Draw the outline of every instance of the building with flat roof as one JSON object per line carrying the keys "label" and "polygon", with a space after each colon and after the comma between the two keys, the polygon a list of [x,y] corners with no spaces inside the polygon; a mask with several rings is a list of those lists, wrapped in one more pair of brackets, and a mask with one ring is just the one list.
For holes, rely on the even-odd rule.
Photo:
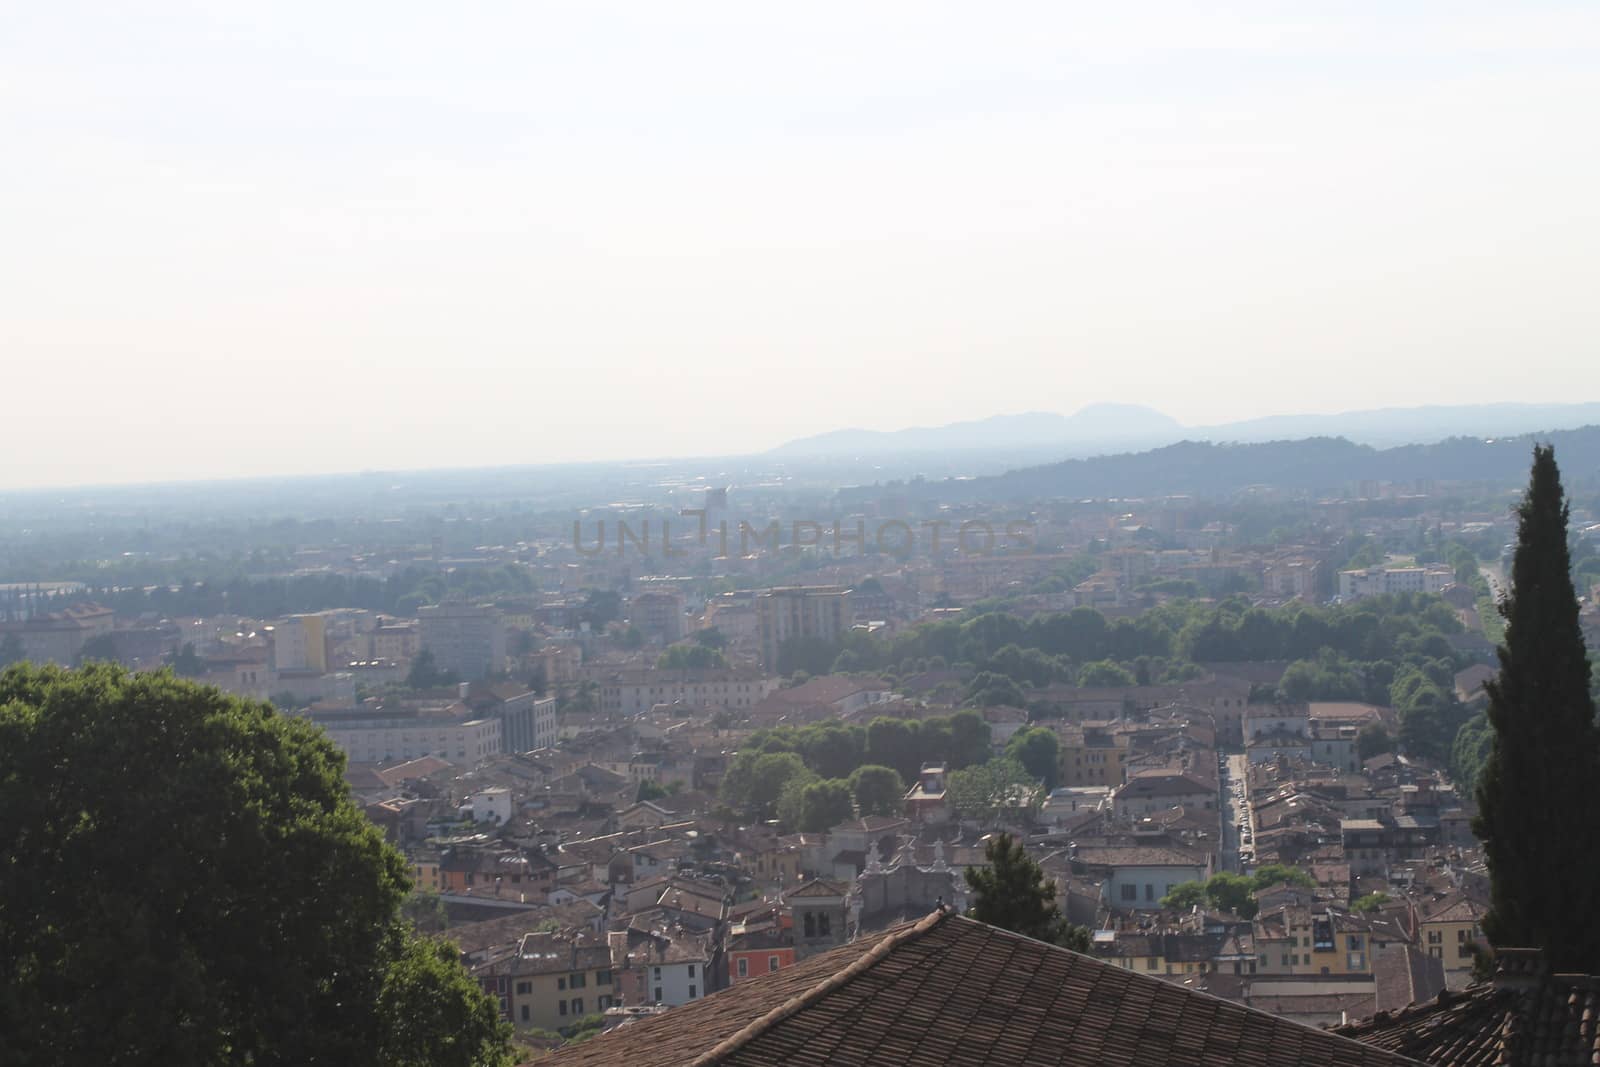
{"label": "building with flat roof", "polygon": [[807,637],[831,643],[839,641],[848,631],[853,621],[849,588],[842,586],[814,586],[810,587],[780,587],[769,589],[755,597],[762,664],[769,670],[777,670],[780,651],[784,643],[792,638]]}

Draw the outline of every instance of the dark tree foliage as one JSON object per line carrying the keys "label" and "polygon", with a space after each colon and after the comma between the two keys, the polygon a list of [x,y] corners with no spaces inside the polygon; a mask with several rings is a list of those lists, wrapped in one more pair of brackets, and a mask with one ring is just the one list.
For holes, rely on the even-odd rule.
{"label": "dark tree foliage", "polygon": [[454,671],[439,669],[435,655],[431,649],[423,648],[415,656],[409,669],[405,684],[411,689],[422,690],[456,685],[460,679]]}
{"label": "dark tree foliage", "polygon": [[0,676],[0,957],[0,1043],[5,1063],[258,1064],[503,1063],[509,1046],[494,1009],[449,954],[416,945],[399,911],[409,886],[404,861],[348,797],[342,755],[309,723],[163,673],[133,675],[109,664],[76,669],[13,667]]}
{"label": "dark tree foliage", "polygon": [[1480,812],[1474,828],[1484,847],[1491,877],[1491,903],[1483,928],[1494,945],[1542,948],[1554,970],[1591,972],[1600,966],[1600,868],[1588,856],[1600,834],[1600,745],[1597,740],[1587,658],[1570,571],[1567,532],[1568,512],[1552,448],[1536,446],[1529,487],[1519,508],[1519,535],[1512,568],[1510,593],[1501,607],[1507,626],[1499,676],[1488,684],[1488,720],[1495,736],[1476,785]]}
{"label": "dark tree foliage", "polygon": [[722,652],[710,646],[699,643],[673,644],[658,657],[657,667],[665,670],[726,668],[728,664]]}
{"label": "dark tree foliage", "polygon": [[876,815],[894,815],[900,813],[906,788],[900,775],[891,767],[870,764],[858,767],[850,774],[848,782],[861,816]]}
{"label": "dark tree foliage", "polygon": [[1019,761],[1029,773],[1041,780],[1046,790],[1054,789],[1058,774],[1059,743],[1056,733],[1040,726],[1021,729],[1011,737],[1006,746],[1006,755]]}
{"label": "dark tree foliage", "polygon": [[1020,843],[1007,834],[999,834],[986,845],[985,855],[989,866],[982,868],[967,868],[965,878],[974,898],[969,913],[972,918],[1030,937],[1084,952],[1089,951],[1090,941],[1087,929],[1070,924],[1061,914],[1055,902],[1055,888]]}

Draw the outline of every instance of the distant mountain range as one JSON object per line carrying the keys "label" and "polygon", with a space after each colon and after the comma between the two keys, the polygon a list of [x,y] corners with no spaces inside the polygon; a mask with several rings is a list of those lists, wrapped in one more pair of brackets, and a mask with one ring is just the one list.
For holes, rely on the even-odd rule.
{"label": "distant mountain range", "polygon": [[[1188,494],[1220,498],[1255,486],[1315,495],[1335,493],[1364,481],[1406,484],[1430,481],[1452,481],[1507,488],[1526,484],[1534,441],[1553,443],[1568,488],[1591,490],[1600,474],[1600,424],[1577,429],[1498,437],[1455,437],[1429,444],[1410,444],[1381,449],[1340,438],[1325,437],[1246,444],[1187,441],[1147,451],[1079,458],[979,477],[913,481],[895,484],[893,492],[909,499],[947,503],[975,501],[1032,503],[1045,499],[1144,497]],[[841,490],[841,503],[849,507],[883,493],[882,485]]]}
{"label": "distant mountain range", "polygon": [[1282,415],[1207,426],[1186,426],[1159,411],[1139,405],[1092,404],[1071,415],[1035,412],[892,431],[846,429],[793,440],[767,453],[782,458],[821,457],[854,458],[921,453],[1000,451],[1011,453],[1051,453],[1063,459],[1158,447],[1184,441],[1247,443],[1336,436],[1358,445],[1383,447],[1439,441],[1456,436],[1493,437],[1527,434],[1600,424],[1600,402],[1562,404],[1526,404],[1510,403],[1377,409],[1336,414]]}

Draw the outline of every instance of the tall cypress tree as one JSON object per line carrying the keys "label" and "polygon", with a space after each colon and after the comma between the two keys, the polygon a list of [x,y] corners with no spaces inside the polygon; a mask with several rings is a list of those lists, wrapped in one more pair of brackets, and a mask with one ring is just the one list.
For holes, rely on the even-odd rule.
{"label": "tall cypress tree", "polygon": [[1487,685],[1493,744],[1476,788],[1480,813],[1473,828],[1483,843],[1491,878],[1491,906],[1483,927],[1493,945],[1542,948],[1554,970],[1593,972],[1600,969],[1600,824],[1600,738],[1595,727],[1587,658],[1571,576],[1567,536],[1568,511],[1552,447],[1535,447],[1529,488],[1518,510],[1520,523],[1509,594],[1500,609],[1507,622],[1499,676]]}

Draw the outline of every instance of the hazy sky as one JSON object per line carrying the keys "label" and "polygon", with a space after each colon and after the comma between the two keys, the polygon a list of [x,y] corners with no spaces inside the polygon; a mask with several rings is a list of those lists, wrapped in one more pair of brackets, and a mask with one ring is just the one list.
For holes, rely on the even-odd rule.
{"label": "hazy sky", "polygon": [[1599,399],[1600,6],[1492,3],[1204,5],[521,3],[90,4],[8,3],[0,17],[0,394],[5,404],[0,486],[754,451],[800,435],[852,425],[888,429],[1026,409],[1068,411],[1097,400],[1144,402],[1194,424],[1272,413],[1447,402]]}

